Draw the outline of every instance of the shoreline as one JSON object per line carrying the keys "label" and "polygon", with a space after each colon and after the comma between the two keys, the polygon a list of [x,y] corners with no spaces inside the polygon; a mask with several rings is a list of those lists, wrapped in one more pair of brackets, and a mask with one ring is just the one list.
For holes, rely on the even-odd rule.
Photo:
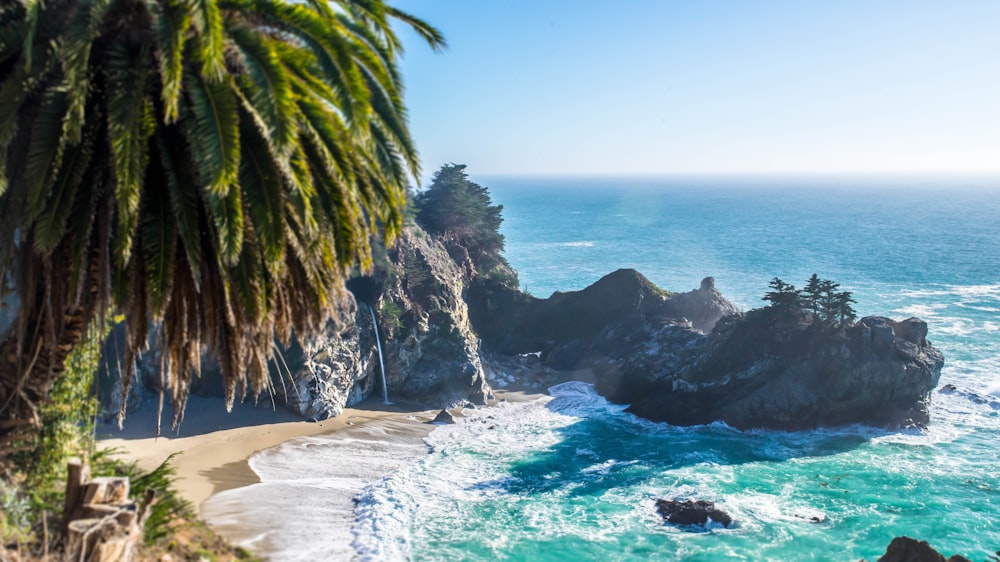
{"label": "shoreline", "polygon": [[[430,423],[440,411],[410,401],[386,405],[374,397],[347,409],[338,417],[311,423],[286,410],[265,405],[235,404],[231,413],[226,413],[222,398],[191,397],[179,433],[169,432],[169,412],[165,407],[163,436],[155,438],[156,404],[152,401],[126,419],[124,430],[119,431],[114,423],[97,425],[98,448],[118,448],[123,459],[136,462],[141,469],[150,471],[176,452],[172,464],[176,470],[176,490],[211,528],[233,544],[244,547],[264,559],[281,554],[280,548],[296,529],[280,528],[285,520],[301,521],[309,513],[292,515],[288,510],[303,509],[310,496],[288,504],[289,490],[272,490],[289,484],[286,479],[262,478],[251,467],[250,458],[270,449],[276,457],[291,454],[305,459],[304,450],[314,447],[335,447],[349,461],[340,467],[322,466],[324,479],[337,482],[334,490],[324,490],[323,523],[330,537],[335,539],[340,550],[331,554],[353,557],[351,528],[354,522],[354,497],[369,484],[429,453],[424,439],[436,426]],[[510,386],[494,390],[496,401],[484,407],[503,401],[516,402],[534,400],[548,395],[547,387]],[[293,472],[306,479],[313,476],[307,466]],[[462,408],[449,409],[456,418],[461,417]]]}
{"label": "shoreline", "polygon": [[176,488],[180,496],[191,503],[200,515],[203,503],[210,497],[224,491],[260,482],[258,475],[250,468],[248,460],[256,453],[297,438],[332,434],[377,420],[425,414],[432,411],[412,402],[402,402],[386,405],[372,398],[345,410],[340,416],[317,422],[307,421],[277,405],[273,410],[271,405],[234,404],[232,412],[226,413],[223,399],[190,396],[184,421],[177,432],[171,431],[169,406],[164,408],[161,436],[156,438],[156,402],[150,401],[126,418],[123,430],[118,430],[116,423],[99,423],[96,429],[99,449],[116,449],[123,460],[135,462],[143,470],[153,470],[171,455],[176,454],[171,463],[177,472]]}

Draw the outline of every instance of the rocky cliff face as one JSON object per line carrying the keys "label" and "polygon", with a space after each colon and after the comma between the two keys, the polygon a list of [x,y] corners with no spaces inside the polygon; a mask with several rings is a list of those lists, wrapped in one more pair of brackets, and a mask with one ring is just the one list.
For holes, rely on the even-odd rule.
{"label": "rocky cliff face", "polygon": [[356,305],[343,326],[329,325],[322,334],[304,341],[299,348],[288,351],[296,365],[291,376],[295,392],[288,392],[287,405],[306,418],[319,419],[339,415],[343,409],[383,390],[370,306],[374,309],[382,345],[389,398],[400,397],[418,401],[430,407],[443,408],[467,402],[482,404],[491,393],[478,352],[479,340],[470,325],[467,307],[462,295],[466,274],[462,265],[453,260],[441,244],[418,228],[409,226],[386,257],[387,261],[373,277],[359,279],[349,285],[356,297]]}
{"label": "rocky cliff face", "polygon": [[452,259],[442,244],[418,228],[411,227],[405,230],[402,237],[388,255],[393,266],[384,283],[377,305],[382,333],[390,395],[394,393],[439,407],[444,407],[463,402],[482,404],[490,394],[479,353],[479,339],[472,328],[464,295],[466,274],[465,265]]}
{"label": "rocky cliff face", "polygon": [[[698,289],[684,293],[664,292],[635,270],[616,270],[585,289],[538,299],[520,292],[503,280],[517,275],[481,276],[457,247],[449,249],[417,227],[408,227],[397,244],[382,257],[375,275],[348,284],[358,301],[341,324],[329,324],[324,332],[284,351],[286,379],[278,388],[289,408],[312,420],[329,417],[383,389],[369,304],[374,309],[382,339],[389,396],[415,400],[433,408],[465,403],[482,403],[491,396],[487,373],[500,384],[546,380],[551,372],[590,369],[596,376],[597,390],[615,402],[631,404],[630,411],[650,419],[684,425],[701,424],[721,420],[739,428],[764,427],[791,429],[861,422],[882,425],[926,424],[929,393],[937,384],[944,359],[926,340],[927,325],[916,318],[898,322],[882,317],[867,317],[850,328],[833,330],[805,317],[762,308],[743,315],[716,290],[712,278],[706,278]],[[211,393],[210,371],[198,384]]]}
{"label": "rocky cliff face", "polygon": [[692,334],[681,326],[667,324],[651,334],[649,346],[602,374],[598,389],[614,401],[631,404],[629,411],[646,418],[681,425],[705,424],[719,419],[737,428],[760,427],[794,429],[860,423],[888,426],[922,425],[928,421],[927,408],[931,391],[937,385],[943,363],[942,354],[926,341],[927,324],[915,318],[898,322],[882,317],[866,317],[850,328],[833,331],[771,309],[759,309],[742,316],[725,317],[710,335]]}
{"label": "rocky cliff face", "polygon": [[353,303],[342,324],[329,322],[321,333],[291,347],[283,352],[290,371],[290,384],[280,386],[278,390],[283,396],[286,407],[307,419],[320,420],[340,415],[345,407],[349,407],[380,391],[378,364],[371,321],[366,309]]}

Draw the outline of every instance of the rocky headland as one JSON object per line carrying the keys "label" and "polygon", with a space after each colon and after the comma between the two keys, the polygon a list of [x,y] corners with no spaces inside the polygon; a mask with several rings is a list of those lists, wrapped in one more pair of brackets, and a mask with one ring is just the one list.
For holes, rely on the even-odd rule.
{"label": "rocky headland", "polygon": [[[491,386],[519,385],[542,388],[550,381],[588,372],[600,394],[645,418],[682,426],[722,421],[734,427],[796,429],[860,423],[894,427],[926,424],[931,393],[938,383],[944,358],[927,340],[927,325],[916,317],[898,321],[878,316],[832,324],[805,310],[773,306],[741,312],[719,292],[710,276],[696,290],[672,293],[658,287],[636,270],[624,269],[610,273],[587,288],[538,298],[519,290],[516,272],[503,260],[498,206],[492,206],[484,190],[460,177],[452,183],[480,198],[478,220],[457,225],[451,214],[412,219],[393,247],[376,249],[374,270],[347,283],[354,303],[341,320],[281,351],[281,359],[272,371],[278,401],[305,418],[317,420],[339,415],[344,408],[383,392],[383,378],[390,399],[413,400],[433,409],[484,403],[493,398]],[[149,355],[142,384],[132,387],[157,393],[157,357]],[[208,363],[200,382],[195,382],[195,394],[219,392]]]}

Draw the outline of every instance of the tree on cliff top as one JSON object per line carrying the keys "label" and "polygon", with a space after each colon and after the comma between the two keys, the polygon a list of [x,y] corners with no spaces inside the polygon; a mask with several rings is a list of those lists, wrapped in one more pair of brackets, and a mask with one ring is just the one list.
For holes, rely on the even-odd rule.
{"label": "tree on cliff top", "polygon": [[418,223],[430,233],[439,236],[448,244],[456,244],[466,249],[473,263],[480,272],[487,274],[498,265],[508,265],[502,254],[504,247],[504,236],[500,233],[503,205],[494,205],[487,188],[470,181],[465,171],[466,165],[446,164],[434,174],[430,187],[418,195],[416,201]]}
{"label": "tree on cliff top", "polygon": [[393,236],[401,227],[406,174],[418,172],[418,159],[407,127],[397,60],[402,46],[391,25],[395,19],[413,28],[435,48],[443,46],[441,34],[425,23],[378,0],[201,0],[9,0],[0,4],[0,279],[12,274],[21,305],[13,327],[0,337],[0,461],[31,439],[39,420],[35,409],[64,370],[64,361],[93,321],[113,308],[125,315],[127,327],[126,364],[145,346],[149,322],[160,322],[165,374],[178,424],[198,358],[208,347],[219,359],[229,404],[249,386],[256,395],[270,387],[267,366],[275,338],[311,332],[339,310],[344,297],[343,282],[352,265],[371,266],[370,236]]}
{"label": "tree on cliff top", "polygon": [[839,327],[850,325],[858,318],[851,304],[856,303],[850,291],[838,291],[840,285],[832,281],[820,279],[815,272],[807,282],[805,288],[800,290],[776,277],[768,284],[772,290],[766,293],[762,299],[769,302],[769,307],[792,314],[810,313],[810,318],[829,327]]}

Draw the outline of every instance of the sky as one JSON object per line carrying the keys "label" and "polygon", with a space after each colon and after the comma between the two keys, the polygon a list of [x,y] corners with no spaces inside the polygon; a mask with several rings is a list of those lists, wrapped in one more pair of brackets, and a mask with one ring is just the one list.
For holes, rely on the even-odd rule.
{"label": "sky", "polygon": [[436,54],[412,32],[400,30],[406,48],[402,65],[411,130],[421,154],[424,179],[445,162],[463,163],[472,174],[658,175],[681,174],[878,173],[1000,173],[1000,0],[846,0],[828,1],[559,0],[396,0],[393,4],[437,26],[445,34],[449,48]]}

